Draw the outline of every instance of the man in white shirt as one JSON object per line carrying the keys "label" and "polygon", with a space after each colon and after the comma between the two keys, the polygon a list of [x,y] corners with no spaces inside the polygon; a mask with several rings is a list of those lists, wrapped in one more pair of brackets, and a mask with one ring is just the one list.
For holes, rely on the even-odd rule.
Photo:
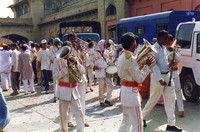
{"label": "man in white shirt", "polygon": [[43,86],[45,87],[45,91],[47,91],[44,93],[48,93],[49,89],[50,72],[50,61],[51,57],[49,51],[49,49],[47,49],[47,42],[44,38],[41,42],[42,48],[37,54],[38,68],[37,66],[38,70],[36,71],[39,71],[39,67],[42,71],[43,75],[43,81],[44,79]]}
{"label": "man in white shirt", "polygon": [[17,47],[17,45],[15,44],[11,44],[10,49],[11,47],[12,52],[12,56],[11,57],[12,61],[11,76],[11,81],[13,93],[10,94],[12,95],[16,95],[20,93],[18,92],[20,88],[19,77],[20,75],[18,67],[19,56],[20,52],[16,49]]}
{"label": "man in white shirt", "polygon": [[150,97],[143,110],[144,127],[148,126],[147,125],[145,120],[147,115],[148,115],[157,103],[159,98],[161,95],[162,94],[164,98],[165,109],[168,119],[168,124],[166,128],[166,130],[175,131],[182,131],[182,129],[175,126],[175,113],[174,115],[175,109],[175,90],[173,82],[171,86],[169,86],[167,85],[169,81],[169,68],[167,56],[167,51],[164,45],[166,45],[168,40],[168,32],[164,30],[163,30],[158,33],[157,41],[153,46],[157,51],[157,53],[156,54],[155,52],[156,62],[155,66],[152,67],[153,74],[151,74],[151,80],[150,93]]}
{"label": "man in white shirt", "polygon": [[8,46],[6,45],[7,46],[3,46],[3,50],[1,51],[0,52],[0,66],[1,82],[2,82],[1,86],[3,90],[4,91],[8,91],[9,87],[9,76],[11,69],[11,51],[8,50]]}

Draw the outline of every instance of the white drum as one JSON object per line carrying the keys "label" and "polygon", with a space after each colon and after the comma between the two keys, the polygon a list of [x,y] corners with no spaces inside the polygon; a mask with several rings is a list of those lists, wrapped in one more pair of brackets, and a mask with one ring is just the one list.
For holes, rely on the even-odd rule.
{"label": "white drum", "polygon": [[118,76],[117,71],[117,67],[114,65],[110,66],[109,65],[106,69],[106,73],[107,73],[109,77],[114,78]]}

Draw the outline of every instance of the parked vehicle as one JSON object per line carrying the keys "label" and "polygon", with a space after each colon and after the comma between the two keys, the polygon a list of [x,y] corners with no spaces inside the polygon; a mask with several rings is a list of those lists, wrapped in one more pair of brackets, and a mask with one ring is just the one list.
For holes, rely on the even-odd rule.
{"label": "parked vehicle", "polygon": [[[100,35],[97,33],[76,33],[78,38],[83,39],[81,40],[87,41],[87,39],[92,39],[90,40],[94,41],[98,43],[100,40]],[[68,34],[64,34],[61,39],[63,42],[68,40]]]}
{"label": "parked vehicle", "polygon": [[177,27],[177,32],[176,34],[177,44],[181,46],[180,50],[181,58],[181,62],[179,66],[180,74],[181,72],[180,76],[181,84],[184,96],[188,102],[189,101],[195,102],[199,100],[200,90],[200,67],[199,69],[200,61],[200,21],[196,21],[198,22],[192,21],[194,22],[190,22],[180,23]]}
{"label": "parked vehicle", "polygon": [[184,22],[190,21],[194,18],[198,21],[200,21],[200,11],[166,11],[168,12],[164,12],[146,15],[134,17],[126,18],[121,19],[118,23],[117,27],[118,37],[118,43],[120,43],[120,39],[123,33],[128,32],[132,32],[140,37],[140,43],[143,43],[143,38],[147,39],[150,43],[152,39],[153,38],[157,37],[157,33],[161,30],[163,29],[167,30],[170,34],[175,35],[176,28],[179,23]]}

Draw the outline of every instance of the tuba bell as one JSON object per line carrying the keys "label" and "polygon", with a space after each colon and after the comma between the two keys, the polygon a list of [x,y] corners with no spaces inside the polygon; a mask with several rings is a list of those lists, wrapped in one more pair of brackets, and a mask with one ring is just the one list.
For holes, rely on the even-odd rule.
{"label": "tuba bell", "polygon": [[68,61],[67,65],[70,76],[72,79],[73,80],[69,82],[73,82],[80,83],[82,82],[82,75],[78,68],[77,61],[77,57],[74,55],[70,54],[72,49],[71,48],[70,46],[63,46],[63,47],[59,49],[56,55],[57,58],[63,58],[58,60],[63,61],[62,59],[66,59]]}
{"label": "tuba bell", "polygon": [[141,49],[141,51],[140,49],[136,55],[136,61],[138,62],[139,66],[140,66],[144,65],[147,59],[148,58],[152,59],[152,61],[150,67],[151,69],[156,63],[156,59],[154,55],[151,53],[154,52],[156,53],[157,52],[152,46],[146,39],[144,39],[143,38],[144,44]]}

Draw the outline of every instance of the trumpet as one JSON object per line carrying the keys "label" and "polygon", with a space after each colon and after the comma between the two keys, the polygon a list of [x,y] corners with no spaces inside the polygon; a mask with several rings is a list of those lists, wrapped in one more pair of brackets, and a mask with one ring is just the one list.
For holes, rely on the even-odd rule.
{"label": "trumpet", "polygon": [[114,44],[116,43],[113,44],[117,51],[118,50],[123,49],[123,48],[122,44]]}

